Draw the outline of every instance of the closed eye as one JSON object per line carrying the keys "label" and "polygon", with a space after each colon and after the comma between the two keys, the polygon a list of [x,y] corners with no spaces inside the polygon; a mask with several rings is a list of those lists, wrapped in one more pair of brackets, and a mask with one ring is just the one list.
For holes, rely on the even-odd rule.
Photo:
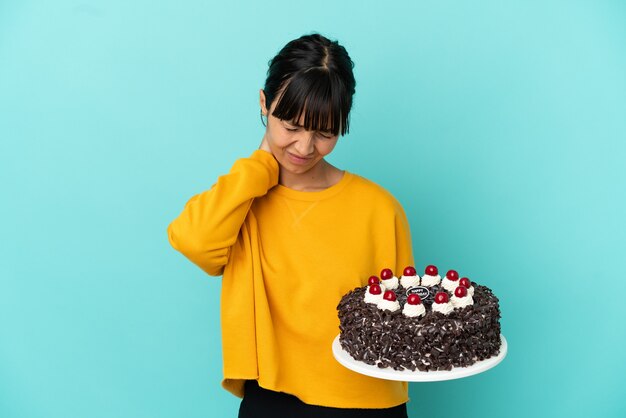
{"label": "closed eye", "polygon": [[299,126],[294,126],[294,125],[289,123],[283,122],[282,124],[285,129],[291,132],[294,132],[299,130]]}
{"label": "closed eye", "polygon": [[[283,125],[286,130],[291,132],[295,132],[300,130],[302,128],[298,126],[294,127],[291,127],[287,125]],[[318,131],[317,134],[325,139],[331,139],[334,137],[331,135],[329,135]]]}

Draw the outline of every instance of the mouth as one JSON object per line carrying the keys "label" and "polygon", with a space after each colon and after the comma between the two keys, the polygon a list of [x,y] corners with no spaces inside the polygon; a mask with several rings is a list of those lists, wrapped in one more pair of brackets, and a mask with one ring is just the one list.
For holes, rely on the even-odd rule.
{"label": "mouth", "polygon": [[312,157],[303,157],[287,152],[288,159],[293,163],[297,165],[304,165],[308,163],[312,160]]}

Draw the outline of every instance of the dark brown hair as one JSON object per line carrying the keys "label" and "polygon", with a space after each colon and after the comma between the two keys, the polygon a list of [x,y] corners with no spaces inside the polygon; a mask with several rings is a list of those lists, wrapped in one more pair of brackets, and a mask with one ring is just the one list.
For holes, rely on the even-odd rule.
{"label": "dark brown hair", "polygon": [[349,116],[356,83],[352,71],[354,64],[343,46],[319,34],[310,34],[291,41],[270,61],[264,88],[267,109],[271,108],[272,101],[279,99],[272,115],[280,119],[296,123],[304,112],[304,126],[305,130],[329,131],[334,135],[344,135],[349,132]]}

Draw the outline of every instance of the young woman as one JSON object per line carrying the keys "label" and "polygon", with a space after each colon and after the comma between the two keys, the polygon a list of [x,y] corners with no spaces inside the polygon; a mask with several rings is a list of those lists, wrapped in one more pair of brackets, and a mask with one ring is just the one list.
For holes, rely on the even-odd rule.
{"label": "young woman", "polygon": [[318,34],[311,34],[289,42],[270,62],[264,89],[260,90],[261,117],[266,129],[259,148],[248,157],[237,160],[228,174],[221,176],[211,188],[191,198],[178,218],[168,226],[170,244],[210,275],[222,277],[221,316],[224,376],[222,386],[242,399],[239,417],[293,417],[406,417],[407,383],[383,380],[360,375],[341,366],[332,356],[331,343],[339,332],[336,307],[343,295],[356,287],[365,285],[369,276],[388,266],[398,272],[413,262],[409,226],[402,207],[391,194],[371,181],[333,166],[324,159],[348,130],[349,114],[355,89],[352,61],[343,46]]}

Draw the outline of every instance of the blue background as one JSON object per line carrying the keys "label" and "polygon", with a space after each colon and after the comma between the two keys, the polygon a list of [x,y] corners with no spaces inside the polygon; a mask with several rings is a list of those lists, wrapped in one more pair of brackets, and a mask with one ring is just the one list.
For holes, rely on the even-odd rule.
{"label": "blue background", "polygon": [[411,224],[417,268],[433,263],[444,269],[453,267],[495,290],[501,301],[503,331],[509,341],[510,353],[501,365],[481,375],[450,382],[410,384],[411,417],[617,417],[626,415],[624,346],[626,337],[624,298],[626,110],[626,4],[622,1],[336,1],[296,2],[120,1],[4,1],[0,2],[0,225],[0,417],[195,417],[236,416],[239,400],[220,388],[219,279],[207,276],[168,246],[165,228],[192,195],[206,189],[238,159],[257,148],[263,134],[257,98],[270,60],[287,41],[315,30],[341,42],[354,60],[357,85],[350,135],[341,139],[329,161],[371,179],[389,189],[405,207]]}

